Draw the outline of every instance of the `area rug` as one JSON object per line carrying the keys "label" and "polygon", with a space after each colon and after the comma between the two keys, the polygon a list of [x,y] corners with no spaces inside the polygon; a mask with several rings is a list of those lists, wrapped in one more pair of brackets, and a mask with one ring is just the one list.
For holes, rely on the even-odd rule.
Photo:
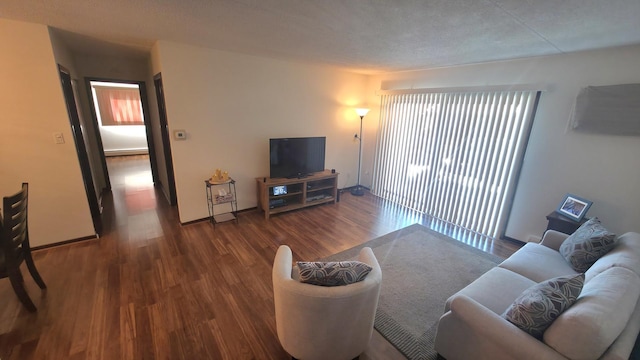
{"label": "area rug", "polygon": [[452,295],[498,264],[503,259],[477,249],[418,224],[415,224],[367,242],[361,245],[331,256],[322,260],[331,261],[355,259],[362,247],[371,247],[381,266],[383,278],[374,328],[410,360],[437,359],[437,354],[434,349],[434,341],[438,321],[444,310],[445,301]]}

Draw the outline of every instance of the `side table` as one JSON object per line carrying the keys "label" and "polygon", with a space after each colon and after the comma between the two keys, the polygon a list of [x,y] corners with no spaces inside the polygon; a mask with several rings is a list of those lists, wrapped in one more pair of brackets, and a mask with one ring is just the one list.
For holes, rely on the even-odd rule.
{"label": "side table", "polygon": [[[238,213],[236,193],[235,180],[228,178],[230,179],[217,182],[214,182],[209,179],[205,180],[209,217],[210,222],[215,226],[217,223],[235,220],[238,224],[237,211]],[[229,208],[219,214],[214,210],[217,205],[229,204]]]}
{"label": "side table", "polygon": [[589,219],[585,218],[578,222],[574,220],[564,216],[554,211],[549,214],[545,217],[548,221],[548,225],[546,230],[554,230],[568,234],[572,234],[574,232],[584,223]]}

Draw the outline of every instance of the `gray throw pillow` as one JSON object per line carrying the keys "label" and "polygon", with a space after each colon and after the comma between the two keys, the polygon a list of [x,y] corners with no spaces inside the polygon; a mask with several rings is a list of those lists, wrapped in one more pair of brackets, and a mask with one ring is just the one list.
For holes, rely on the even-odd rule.
{"label": "gray throw pillow", "polygon": [[608,252],[615,246],[616,234],[609,231],[601,224],[597,217],[590,219],[582,225],[562,243],[559,250],[561,254],[576,272],[584,272],[590,268],[599,258]]}
{"label": "gray throw pillow", "polygon": [[364,263],[357,261],[343,261],[341,262],[297,262],[301,282],[315,285],[328,286],[337,286],[350,284],[364,280],[367,275],[372,269],[372,267]]}
{"label": "gray throw pillow", "polygon": [[583,287],[584,283],[585,275],[582,273],[575,275],[570,275],[558,277],[539,283],[525,290],[502,315],[507,320],[526,332],[540,340],[544,332],[559,315],[575,303]]}

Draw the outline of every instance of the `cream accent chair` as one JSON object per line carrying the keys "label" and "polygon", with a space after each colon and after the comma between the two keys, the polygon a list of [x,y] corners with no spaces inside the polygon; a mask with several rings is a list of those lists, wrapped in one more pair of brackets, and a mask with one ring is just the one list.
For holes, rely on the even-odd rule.
{"label": "cream accent chair", "polygon": [[298,282],[298,270],[292,266],[292,251],[287,245],[281,245],[275,256],[272,275],[274,292],[275,313],[278,337],[284,350],[294,358],[305,360],[346,360],[358,357],[367,347],[371,338],[382,278],[380,266],[371,249],[366,247],[360,251],[358,261],[364,262],[373,268],[363,281],[343,286],[327,287]]}

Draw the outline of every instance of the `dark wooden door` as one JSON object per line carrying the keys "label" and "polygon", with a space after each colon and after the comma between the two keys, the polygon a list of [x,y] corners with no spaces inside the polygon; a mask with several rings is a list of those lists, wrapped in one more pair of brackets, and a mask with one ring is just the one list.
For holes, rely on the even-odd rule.
{"label": "dark wooden door", "polygon": [[77,110],[75,98],[71,80],[70,72],[60,65],[58,65],[60,78],[73,135],[82,175],[85,189],[93,222],[95,232],[100,235],[102,234],[102,222],[99,203],[94,188],[94,183],[82,130],[79,117]]}
{"label": "dark wooden door", "polygon": [[152,127],[149,115],[150,113],[148,107],[147,101],[147,97],[146,84],[143,82],[137,82],[139,87],[140,95],[143,111],[148,150],[153,183],[157,184],[159,181],[157,159],[155,149],[155,145],[153,137]]}
{"label": "dark wooden door", "polygon": [[174,172],[170,144],[170,136],[168,126],[163,87],[161,74],[159,73],[154,76],[154,82],[158,106],[160,126],[163,150],[166,164],[168,183],[169,199],[170,205],[176,205],[177,201]]}

